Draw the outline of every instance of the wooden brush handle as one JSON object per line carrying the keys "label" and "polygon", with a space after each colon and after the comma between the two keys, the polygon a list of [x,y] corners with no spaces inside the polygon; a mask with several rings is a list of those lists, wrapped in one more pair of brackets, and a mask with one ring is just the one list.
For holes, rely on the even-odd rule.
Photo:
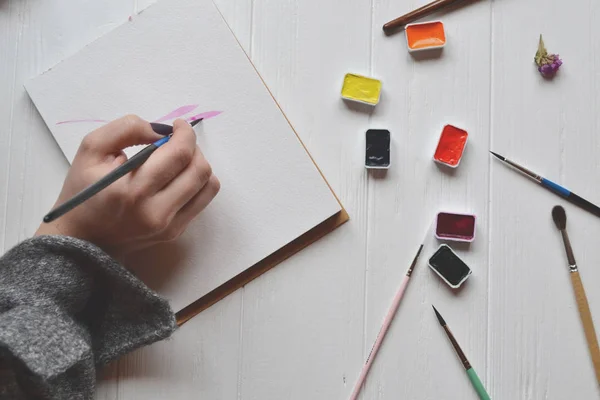
{"label": "wooden brush handle", "polygon": [[442,7],[454,2],[454,0],[436,0],[417,9],[407,14],[397,18],[387,23],[383,27],[384,31],[388,31],[399,27],[404,26],[411,22],[423,17],[438,10]]}
{"label": "wooden brush handle", "polygon": [[571,279],[577,302],[580,316],[583,326],[590,353],[594,366],[598,384],[600,384],[600,351],[592,318],[588,302],[582,282],[578,271],[570,272]]}

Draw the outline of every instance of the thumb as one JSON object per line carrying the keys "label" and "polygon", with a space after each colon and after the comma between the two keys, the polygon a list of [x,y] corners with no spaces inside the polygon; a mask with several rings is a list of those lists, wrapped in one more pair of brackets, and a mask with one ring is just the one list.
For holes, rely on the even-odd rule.
{"label": "thumb", "polygon": [[94,154],[103,157],[109,154],[117,153],[126,148],[131,146],[151,143],[163,137],[153,131],[149,122],[143,120],[139,117],[134,115],[129,115],[113,121],[92,132],[85,137],[82,143],[82,150],[88,154]]}

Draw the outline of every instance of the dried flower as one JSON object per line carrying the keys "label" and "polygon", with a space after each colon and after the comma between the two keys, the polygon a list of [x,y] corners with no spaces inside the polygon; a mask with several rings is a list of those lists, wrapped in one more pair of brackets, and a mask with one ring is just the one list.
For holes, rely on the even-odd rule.
{"label": "dried flower", "polygon": [[545,47],[541,34],[540,36],[539,45],[534,59],[535,63],[538,67],[538,71],[546,78],[552,78],[556,73],[559,69],[562,64],[562,60],[560,59],[558,54],[549,54]]}

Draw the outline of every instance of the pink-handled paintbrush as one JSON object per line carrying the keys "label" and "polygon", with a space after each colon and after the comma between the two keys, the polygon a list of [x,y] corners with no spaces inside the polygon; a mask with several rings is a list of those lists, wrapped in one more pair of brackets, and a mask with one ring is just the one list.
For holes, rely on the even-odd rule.
{"label": "pink-handled paintbrush", "polygon": [[384,339],[398,308],[410,280],[412,274],[424,245],[421,244],[418,251],[405,275],[388,311],[378,335],[369,355],[366,362],[363,367],[360,375],[350,398],[352,400],[356,400],[358,397],[367,375]]}

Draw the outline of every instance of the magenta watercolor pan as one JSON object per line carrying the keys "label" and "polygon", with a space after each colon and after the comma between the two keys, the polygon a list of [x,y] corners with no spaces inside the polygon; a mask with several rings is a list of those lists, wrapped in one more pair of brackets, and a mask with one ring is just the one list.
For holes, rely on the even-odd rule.
{"label": "magenta watercolor pan", "polygon": [[475,215],[469,214],[461,214],[445,212],[440,212],[437,216],[436,228],[435,235],[438,240],[448,240],[462,242],[473,242],[475,238],[475,233],[476,219]]}

